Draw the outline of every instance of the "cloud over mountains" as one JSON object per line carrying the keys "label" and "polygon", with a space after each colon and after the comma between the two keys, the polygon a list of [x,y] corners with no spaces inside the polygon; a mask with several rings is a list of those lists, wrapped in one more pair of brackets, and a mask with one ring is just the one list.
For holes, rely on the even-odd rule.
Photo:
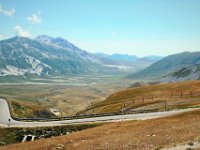
{"label": "cloud over mountains", "polygon": [[12,8],[8,10],[4,9],[1,4],[0,6],[0,13],[2,13],[7,16],[11,17],[14,16],[14,15],[16,11],[14,8]]}
{"label": "cloud over mountains", "polygon": [[42,21],[41,17],[37,14],[33,13],[32,16],[28,17],[27,18],[28,21],[33,24],[40,24]]}

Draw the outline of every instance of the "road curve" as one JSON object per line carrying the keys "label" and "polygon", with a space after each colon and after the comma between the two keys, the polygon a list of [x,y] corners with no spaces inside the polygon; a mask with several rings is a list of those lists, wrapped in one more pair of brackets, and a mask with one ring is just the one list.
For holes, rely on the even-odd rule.
{"label": "road curve", "polygon": [[130,120],[142,120],[151,119],[155,118],[168,116],[180,113],[190,111],[195,109],[174,110],[172,111],[162,112],[144,113],[138,114],[134,114],[120,115],[108,116],[89,118],[79,119],[67,120],[55,121],[41,122],[35,121],[31,122],[17,121],[12,119],[10,113],[8,105],[6,100],[0,98],[0,124],[5,126],[16,127],[28,127],[47,126],[53,126],[69,124],[74,124],[92,122],[96,122],[111,121]]}

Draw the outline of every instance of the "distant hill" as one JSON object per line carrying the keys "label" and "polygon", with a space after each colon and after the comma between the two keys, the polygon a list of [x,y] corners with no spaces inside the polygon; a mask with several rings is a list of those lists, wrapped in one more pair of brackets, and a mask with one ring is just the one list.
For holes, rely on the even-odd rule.
{"label": "distant hill", "polygon": [[155,62],[162,59],[164,57],[162,56],[152,55],[148,55],[150,56],[147,56],[140,58],[140,60],[152,62]]}
{"label": "distant hill", "polygon": [[148,56],[140,58],[134,55],[122,54],[114,54],[110,55],[102,53],[95,53],[96,57],[98,58],[101,63],[102,64],[106,66],[110,66],[127,70],[132,71],[130,70],[134,71],[134,72],[145,68],[157,61],[161,59],[163,57],[158,56],[154,56],[156,57],[152,59],[151,56]]}
{"label": "distant hill", "polygon": [[128,78],[133,79],[159,79],[166,75],[183,68],[184,67],[188,67],[192,65],[200,64],[200,52],[185,52],[181,53],[168,56],[156,62],[150,66],[143,70],[133,74],[130,75],[126,77]]}
{"label": "distant hill", "polygon": [[111,58],[115,60],[129,61],[131,62],[139,60],[138,59],[138,57],[134,55],[122,54],[114,54],[110,55],[110,59]]}
{"label": "distant hill", "polygon": [[150,56],[141,57],[141,58],[134,55],[122,54],[114,54],[110,55],[102,53],[98,53],[94,54],[103,62],[101,63],[109,63],[111,62],[115,64],[127,64],[131,65],[140,63],[147,64],[148,64],[148,65],[153,63],[163,58],[164,57],[154,55]]}

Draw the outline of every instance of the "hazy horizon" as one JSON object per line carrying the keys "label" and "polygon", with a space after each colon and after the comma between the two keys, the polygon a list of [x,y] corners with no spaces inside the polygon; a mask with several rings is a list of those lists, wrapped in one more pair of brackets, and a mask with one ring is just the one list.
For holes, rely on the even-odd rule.
{"label": "hazy horizon", "polygon": [[112,0],[108,1],[102,0],[87,0],[83,1],[79,0],[75,1],[70,0],[68,1],[62,0],[58,2],[45,0],[41,1],[37,0],[31,2],[23,0],[19,1],[6,1],[0,0],[0,16],[1,22],[0,39],[3,39],[17,35],[34,38],[39,35],[44,34],[55,37],[61,37],[66,39],[75,45],[89,52],[95,53],[99,52],[109,54],[117,53],[133,55],[140,57],[150,55],[154,55],[165,56],[186,51],[200,51],[200,19],[199,21],[200,11],[199,7],[200,1],[196,0],[186,1],[188,0],[173,0],[165,1],[151,0],[153,1],[143,0],[139,1],[133,0],[127,0],[123,1],[117,0]]}

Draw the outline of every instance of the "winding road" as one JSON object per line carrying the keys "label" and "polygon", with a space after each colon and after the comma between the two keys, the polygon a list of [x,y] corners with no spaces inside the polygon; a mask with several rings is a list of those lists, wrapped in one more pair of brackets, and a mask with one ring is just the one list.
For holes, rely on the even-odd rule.
{"label": "winding road", "polygon": [[41,122],[35,121],[31,122],[17,121],[12,119],[10,113],[7,101],[3,99],[0,98],[0,124],[4,126],[15,127],[28,127],[47,126],[53,126],[69,124],[74,124],[92,122],[99,122],[112,121],[131,120],[142,120],[151,119],[155,118],[168,116],[180,113],[190,111],[195,109],[174,110],[172,111],[162,112],[144,113],[138,114],[119,115],[109,116],[98,117],[90,118],[79,119],[67,120],[55,121]]}

